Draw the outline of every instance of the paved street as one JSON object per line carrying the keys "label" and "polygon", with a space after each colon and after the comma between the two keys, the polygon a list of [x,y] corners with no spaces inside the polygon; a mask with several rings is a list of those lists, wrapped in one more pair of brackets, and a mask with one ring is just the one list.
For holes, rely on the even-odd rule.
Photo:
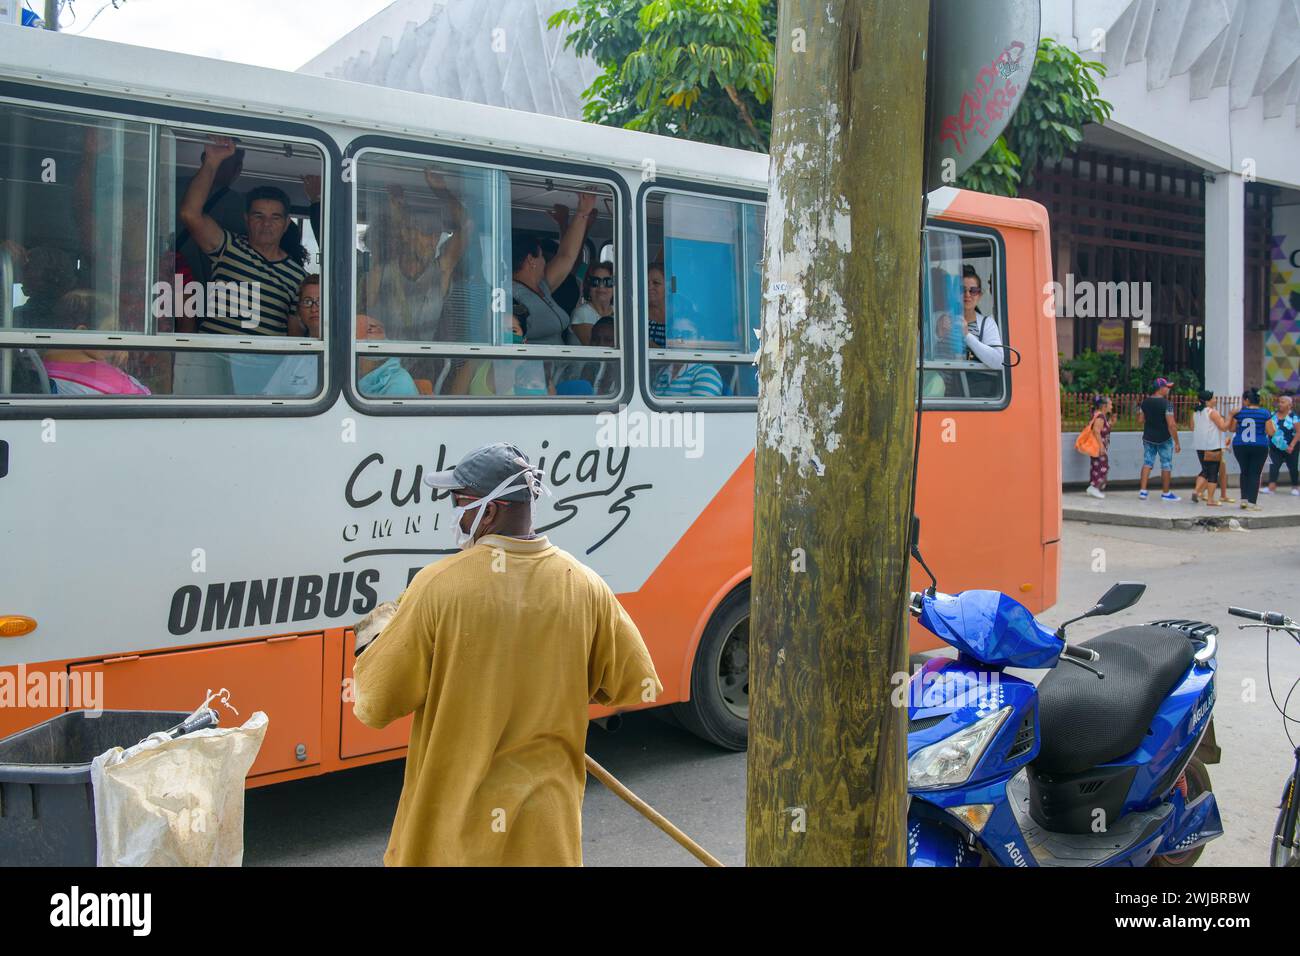
{"label": "paved street", "polygon": [[[1266,687],[1263,632],[1238,632],[1224,610],[1230,604],[1300,613],[1300,535],[1288,528],[1246,531],[1168,530],[1066,523],[1060,600],[1044,621],[1054,624],[1087,607],[1115,580],[1142,580],[1150,587],[1135,611],[1109,619],[1081,622],[1070,629],[1072,639],[1081,639],[1120,624],[1172,616],[1208,619],[1221,627],[1219,684],[1215,721],[1224,762],[1209,769],[1228,832],[1207,847],[1200,865],[1261,865],[1265,862],[1283,776],[1290,770],[1290,751]],[[630,715],[616,735],[591,727],[588,748],[593,757],[728,865],[743,863],[745,755],[719,751],[651,715]],[[248,865],[366,865],[379,863],[400,788],[402,763],[389,763],[248,793],[245,860]],[[590,781],[584,811],[584,848],[587,865],[695,866],[691,857],[599,784]],[[1300,672],[1300,651],[1285,638],[1273,637],[1274,688],[1282,694]],[[1092,572],[1099,548],[1105,553],[1105,573]],[[1249,700],[1247,681],[1254,681],[1255,700]]]}

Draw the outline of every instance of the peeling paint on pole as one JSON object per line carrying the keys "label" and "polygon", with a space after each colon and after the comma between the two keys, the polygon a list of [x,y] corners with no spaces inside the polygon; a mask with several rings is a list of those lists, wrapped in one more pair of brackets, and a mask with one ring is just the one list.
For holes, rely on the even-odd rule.
{"label": "peeling paint on pole", "polygon": [[[848,314],[839,292],[846,257],[852,252],[851,219],[848,200],[825,183],[805,181],[839,165],[842,136],[834,102],[807,115],[816,129],[815,143],[823,143],[830,156],[809,157],[805,142],[790,150],[784,165],[772,160],[766,230],[766,273],[770,284],[764,299],[760,372],[764,384],[759,405],[759,431],[768,447],[777,451],[802,474],[823,474],[821,455],[832,455],[841,443],[838,430],[843,404],[810,404],[803,388],[809,362],[827,365],[837,386],[841,386],[842,350],[852,335]],[[774,137],[792,117],[786,113],[774,117]],[[794,207],[790,197],[795,194],[813,197],[811,202]],[[782,343],[800,341],[800,348],[782,348]]]}

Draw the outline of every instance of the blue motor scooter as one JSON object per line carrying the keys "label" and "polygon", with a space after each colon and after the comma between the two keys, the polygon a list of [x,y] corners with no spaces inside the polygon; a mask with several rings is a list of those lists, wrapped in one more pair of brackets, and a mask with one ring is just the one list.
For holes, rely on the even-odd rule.
{"label": "blue motor scooter", "polygon": [[[1090,611],[1054,630],[1039,623],[1023,605],[999,591],[973,590],[950,596],[931,589],[911,595],[910,609],[922,625],[958,650],[957,660],[933,658],[908,684],[908,862],[910,866],[1191,866],[1222,827],[1205,764],[1219,761],[1212,728],[1217,628],[1201,622],[1172,620],[1117,629],[1074,646],[1065,642],[1065,626],[1083,618],[1111,614],[1133,606],[1145,590],[1144,584],[1115,584]],[[1054,668],[1037,685],[1002,672],[1006,668]]]}

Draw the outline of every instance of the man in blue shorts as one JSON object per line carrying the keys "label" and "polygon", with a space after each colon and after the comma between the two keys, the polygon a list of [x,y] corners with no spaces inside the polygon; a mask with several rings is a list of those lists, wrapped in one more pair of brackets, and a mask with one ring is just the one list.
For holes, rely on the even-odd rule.
{"label": "man in blue shorts", "polygon": [[1153,393],[1142,402],[1138,411],[1138,420],[1143,426],[1143,466],[1141,470],[1139,497],[1144,500],[1148,498],[1147,484],[1150,473],[1158,455],[1161,467],[1162,489],[1161,499],[1165,501],[1177,501],[1181,498],[1170,490],[1173,454],[1181,451],[1173,405],[1167,400],[1172,384],[1164,378],[1156,378]]}

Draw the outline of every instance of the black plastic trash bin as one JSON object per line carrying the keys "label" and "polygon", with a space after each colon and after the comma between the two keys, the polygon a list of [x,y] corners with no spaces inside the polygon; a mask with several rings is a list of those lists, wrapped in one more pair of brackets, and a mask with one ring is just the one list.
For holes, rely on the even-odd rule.
{"label": "black plastic trash bin", "polygon": [[67,712],[0,741],[0,866],[96,866],[95,817],[90,765],[94,758],[116,746],[130,747],[151,734],[170,729],[189,716],[187,712],[137,711],[103,711],[93,717],[84,711]]}

